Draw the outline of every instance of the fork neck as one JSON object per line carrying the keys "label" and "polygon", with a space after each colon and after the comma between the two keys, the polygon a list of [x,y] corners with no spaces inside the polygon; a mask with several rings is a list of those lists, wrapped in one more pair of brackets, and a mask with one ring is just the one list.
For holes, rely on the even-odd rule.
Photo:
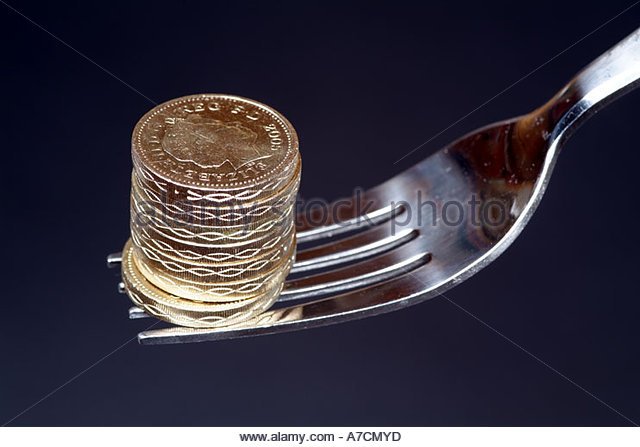
{"label": "fork neck", "polygon": [[555,146],[559,147],[584,121],[603,107],[640,85],[640,29],[638,29],[590,64],[577,75],[557,94],[549,102],[520,119],[514,126],[514,144],[519,144],[521,153],[527,158],[540,160],[540,150],[545,152]]}

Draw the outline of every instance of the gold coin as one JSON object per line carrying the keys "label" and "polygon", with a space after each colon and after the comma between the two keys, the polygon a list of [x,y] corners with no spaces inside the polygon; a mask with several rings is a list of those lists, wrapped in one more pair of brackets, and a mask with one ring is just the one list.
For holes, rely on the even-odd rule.
{"label": "gold coin", "polygon": [[171,227],[154,223],[140,222],[132,220],[130,224],[131,231],[136,233],[142,238],[155,239],[163,241],[177,248],[185,246],[201,252],[212,249],[221,252],[234,253],[249,248],[255,248],[263,245],[287,232],[294,221],[293,209],[289,209],[281,219],[275,219],[267,220],[252,228],[251,227],[226,230],[218,228],[204,229],[197,231],[188,227]]}
{"label": "gold coin", "polygon": [[263,247],[262,251],[248,258],[242,259],[231,257],[225,262],[209,262],[205,259],[194,260],[181,258],[175,251],[164,251],[156,250],[144,240],[140,240],[137,233],[132,233],[132,240],[134,244],[134,251],[136,258],[147,265],[149,269],[163,271],[178,280],[199,283],[210,283],[214,282],[235,283],[240,282],[245,278],[263,276],[278,266],[278,260],[285,257],[285,253],[289,252],[295,243],[293,225],[290,225],[289,230],[268,249]]}
{"label": "gold coin", "polygon": [[[193,247],[187,252],[176,250],[175,245],[159,244],[157,239],[146,236],[140,237],[138,231],[132,231],[131,236],[135,249],[140,250],[146,258],[160,264],[157,268],[172,270],[165,263],[173,263],[187,267],[192,266],[203,267],[220,271],[231,267],[239,268],[252,263],[272,258],[278,252],[288,249],[293,242],[294,226],[291,222],[288,230],[283,234],[279,234],[252,249],[249,253],[246,248],[231,254],[227,251],[219,251],[215,248],[203,247]],[[235,256],[244,251],[245,255]]]}
{"label": "gold coin", "polygon": [[197,264],[214,265],[227,265],[244,262],[253,259],[260,259],[279,246],[291,243],[294,236],[293,231],[293,222],[291,222],[286,232],[269,235],[257,243],[253,244],[230,247],[226,246],[218,247],[211,247],[207,245],[197,246],[160,238],[143,228],[132,226],[131,236],[135,245],[139,247],[145,247],[160,256]]}
{"label": "gold coin", "polygon": [[200,94],[171,100],[154,108],[141,118],[132,135],[132,183],[130,199],[130,239],[124,248],[123,273],[125,288],[132,301],[148,313],[164,320],[191,327],[212,327],[229,324],[251,316],[268,308],[278,296],[295,259],[295,201],[300,181],[301,167],[297,135],[289,122],[276,111],[255,101],[230,95]]}
{"label": "gold coin", "polygon": [[133,248],[137,267],[147,278],[152,283],[164,290],[182,297],[196,300],[209,301],[201,296],[211,295],[216,300],[220,299],[222,294],[205,292],[213,286],[229,287],[240,286],[249,282],[264,281],[280,268],[290,250],[283,247],[273,253],[268,257],[258,260],[254,260],[243,265],[233,265],[225,267],[220,267],[191,265],[170,261],[153,259],[140,253],[137,248]]}
{"label": "gold coin", "polygon": [[[214,274],[214,268],[207,268],[200,266],[180,266],[176,263],[168,263],[167,267],[159,268],[157,263],[151,263],[145,255],[138,252],[136,246],[132,249],[137,268],[145,276],[148,281],[164,291],[183,298],[191,300],[213,302],[225,302],[240,299],[246,299],[265,292],[269,287],[270,282],[282,274],[288,274],[287,262],[295,257],[295,239],[290,246],[274,254],[269,266],[264,268],[259,268],[262,261],[255,261],[246,265],[239,269],[234,266],[217,269],[218,274]],[[238,273],[244,274],[239,278]]]}
{"label": "gold coin", "polygon": [[[278,268],[285,258],[289,257],[295,243],[293,238],[285,237],[282,242],[272,249],[264,252],[257,256],[242,260],[233,259],[232,262],[220,263],[211,263],[182,259],[174,255],[150,249],[144,242],[136,240],[136,236],[132,234],[132,241],[134,245],[134,252],[140,271],[153,273],[157,272],[165,276],[170,276],[173,280],[170,284],[190,283],[207,285],[214,284],[223,284],[227,285],[240,283],[269,275],[274,270]],[[164,287],[168,290],[162,282],[155,284],[160,287]],[[179,292],[172,292],[179,295]]]}
{"label": "gold coin", "polygon": [[301,170],[301,163],[299,157],[293,164],[283,167],[278,173],[259,184],[254,184],[233,190],[214,191],[202,189],[195,187],[186,187],[168,182],[159,178],[142,166],[134,162],[134,172],[137,176],[136,182],[140,188],[148,192],[152,195],[162,197],[166,203],[177,203],[188,204],[195,207],[210,208],[249,207],[255,204],[270,200],[281,195],[283,191],[290,189],[292,185],[299,185]]}
{"label": "gold coin", "polygon": [[234,190],[250,189],[276,179],[281,179],[283,170],[294,166],[299,158],[297,135],[292,125],[280,114],[268,106],[252,100],[235,96],[215,94],[199,94],[171,100],[151,109],[136,125],[132,138],[132,156],[136,164],[143,166],[154,176],[178,187],[202,189],[219,195],[219,200],[224,201],[224,195]]}
{"label": "gold coin", "polygon": [[[272,305],[281,292],[288,267],[283,271],[280,277],[276,277],[269,285],[267,292],[250,299],[246,299],[225,303],[206,303],[181,299],[156,287],[137,269],[130,240],[124,247],[122,268],[123,278],[126,292],[134,303],[149,314],[165,321],[184,326],[205,328],[224,326],[242,321],[262,312]],[[285,263],[289,268],[292,263],[291,259]]]}
{"label": "gold coin", "polygon": [[[154,226],[160,229],[176,229],[180,231],[187,230],[191,233],[197,234],[215,231],[227,235],[246,232],[252,232],[277,227],[278,223],[295,216],[296,211],[295,206],[296,195],[293,193],[269,204],[257,206],[250,209],[240,209],[216,212],[210,213],[206,211],[192,209],[188,211],[184,209],[178,214],[176,208],[158,206],[155,202],[147,200],[137,188],[132,188],[130,202],[131,221],[141,227]],[[193,239],[192,235],[188,235],[186,239]]]}
{"label": "gold coin", "polygon": [[204,207],[199,206],[190,201],[171,201],[165,193],[157,193],[141,183],[139,177],[133,173],[131,194],[132,198],[132,218],[142,220],[147,217],[162,219],[165,225],[173,223],[177,226],[189,225],[194,227],[221,228],[231,231],[235,227],[257,226],[265,220],[282,219],[290,207],[295,206],[299,182],[299,175],[278,194],[258,202],[248,203],[231,207],[214,206]]}

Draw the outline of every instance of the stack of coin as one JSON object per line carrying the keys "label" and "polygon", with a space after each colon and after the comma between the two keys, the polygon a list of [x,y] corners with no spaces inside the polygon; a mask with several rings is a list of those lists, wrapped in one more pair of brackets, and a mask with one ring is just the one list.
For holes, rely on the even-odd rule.
{"label": "stack of coin", "polygon": [[135,304],[153,316],[180,325],[194,327],[214,327],[235,323],[264,311],[278,298],[295,256],[295,201],[300,180],[301,164],[295,130],[284,117],[269,107],[251,100],[227,95],[205,94],[179,98],[157,106],[145,115],[135,127],[132,140],[131,235],[123,253],[123,277],[126,291]]}

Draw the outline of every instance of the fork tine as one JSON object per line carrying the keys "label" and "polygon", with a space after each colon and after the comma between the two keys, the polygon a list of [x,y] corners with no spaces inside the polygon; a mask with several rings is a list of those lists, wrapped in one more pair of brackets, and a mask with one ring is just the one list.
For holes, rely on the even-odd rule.
{"label": "fork tine", "polygon": [[128,313],[129,319],[135,319],[150,318],[150,315],[145,312],[140,308],[136,306],[134,306],[129,308]]}
{"label": "fork tine", "polygon": [[391,221],[381,225],[352,236],[338,240],[334,242],[299,251],[296,256],[296,260],[291,273],[296,273],[343,263],[378,254],[403,244],[417,237],[418,231],[412,228],[397,230]]}
{"label": "fork tine", "polygon": [[108,269],[109,268],[114,268],[120,265],[122,260],[122,252],[116,252],[108,255],[106,260]]}
{"label": "fork tine", "polygon": [[371,193],[351,199],[342,199],[334,202],[325,207],[315,207],[297,214],[296,221],[297,241],[304,242],[315,240],[351,231],[358,228],[374,225],[389,220],[403,211],[403,207],[396,204],[384,202]]}
{"label": "fork tine", "polygon": [[360,189],[356,189],[351,197],[345,197],[339,198],[328,204],[322,201],[310,200],[307,203],[311,208],[305,209],[306,213],[299,213],[299,230],[311,229],[321,225],[329,225],[337,222],[351,219],[363,214],[382,208],[388,204],[381,204],[376,195],[373,191],[365,191]]}
{"label": "fork tine", "polygon": [[408,243],[389,252],[342,268],[293,280],[287,282],[278,302],[287,302],[331,293],[342,292],[375,284],[400,275],[430,261],[431,254],[425,251],[416,243]]}
{"label": "fork tine", "polygon": [[[421,302],[436,295],[437,284],[426,285],[421,278],[428,274],[429,263],[413,271],[386,282],[333,297],[289,307],[269,311],[242,323],[214,329],[199,329],[179,327],[145,331],[138,334],[138,339],[141,344],[156,344],[187,343],[220,340],[278,333],[324,326],[393,311],[411,305]],[[444,291],[444,286],[440,284],[440,290]]]}

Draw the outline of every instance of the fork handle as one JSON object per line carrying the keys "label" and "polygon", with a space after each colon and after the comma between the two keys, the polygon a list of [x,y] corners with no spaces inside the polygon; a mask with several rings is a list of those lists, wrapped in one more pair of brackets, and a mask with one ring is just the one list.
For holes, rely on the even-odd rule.
{"label": "fork handle", "polygon": [[[553,98],[536,112],[542,112],[548,120],[551,141],[557,140],[557,144],[571,135],[586,119],[594,114],[603,107],[638,86],[640,78],[640,27],[590,64],[579,73]],[[542,116],[534,112],[533,115]]]}
{"label": "fork handle", "polygon": [[565,140],[587,119],[607,104],[640,85],[640,28],[594,61],[579,73],[559,92],[549,101],[539,108],[515,121],[510,133],[510,146],[511,168],[519,180],[535,181],[539,172],[535,167],[543,163],[548,151],[560,148]]}

